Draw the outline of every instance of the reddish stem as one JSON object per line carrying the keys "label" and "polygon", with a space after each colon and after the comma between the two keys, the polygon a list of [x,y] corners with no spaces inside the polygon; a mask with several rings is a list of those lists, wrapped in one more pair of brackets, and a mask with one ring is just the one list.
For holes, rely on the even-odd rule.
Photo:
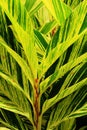
{"label": "reddish stem", "polygon": [[39,101],[39,90],[38,85],[39,87],[38,83],[39,85],[38,80],[39,79],[35,79],[35,84],[34,89],[35,87],[35,94],[34,92],[35,96],[34,102],[35,114],[35,122],[34,123],[36,127],[36,130],[38,130],[38,126],[40,113],[40,109],[39,106],[40,108]]}

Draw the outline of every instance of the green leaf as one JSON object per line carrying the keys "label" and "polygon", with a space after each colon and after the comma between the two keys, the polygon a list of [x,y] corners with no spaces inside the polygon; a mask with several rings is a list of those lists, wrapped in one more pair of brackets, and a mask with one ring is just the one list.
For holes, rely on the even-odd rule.
{"label": "green leaf", "polygon": [[25,97],[26,95],[26,97],[30,102],[32,105],[32,102],[30,98],[28,93],[25,93],[25,92],[22,88],[14,79],[7,75],[2,72],[0,72],[0,77],[4,78],[7,82],[11,83],[13,87],[14,87],[18,90],[22,92],[24,95]]}
{"label": "green leaf", "polygon": [[[86,104],[82,106],[82,107],[75,111],[73,111],[69,114],[65,115],[62,119],[58,120],[56,120],[57,116],[55,116],[55,120],[54,118],[52,122],[52,119],[54,112],[52,114],[50,118],[47,130],[51,129],[49,128],[54,128],[59,124],[64,121],[66,121],[70,119],[73,119],[77,117],[81,117],[87,115],[87,102]],[[57,112],[57,111],[56,110],[56,112]],[[55,114],[56,114],[56,113],[55,112]]]}
{"label": "green leaf", "polygon": [[[86,39],[85,35],[87,34],[86,20],[87,6],[87,0],[39,0],[0,0],[0,8],[2,11],[2,17],[0,14],[0,33],[2,37],[0,37],[0,63],[1,61],[0,70],[0,117],[3,119],[0,119],[0,126],[6,127],[10,129],[15,130],[21,129],[22,130],[34,129],[37,125],[42,127],[36,129],[57,130],[65,130],[63,129],[75,130],[74,126],[76,125],[75,118],[86,115],[87,113],[86,107],[82,106],[86,103],[87,89],[86,90],[87,82],[87,53],[87,49]],[[55,28],[56,27],[55,31],[56,35],[51,35]],[[11,26],[12,32],[9,29]],[[38,91],[36,86],[39,86]],[[39,85],[37,83],[39,78]],[[13,50],[9,47],[12,46]],[[5,17],[6,21],[3,20]],[[77,6],[78,2],[80,4]],[[42,6],[45,5],[46,7]],[[12,33],[12,35],[9,34]]]}
{"label": "green leaf", "polygon": [[[80,29],[81,29],[83,23],[86,15],[86,11],[85,10],[87,10],[87,8],[86,8],[87,4],[86,1],[83,1],[82,3],[80,3],[80,5],[78,7],[77,6],[75,10],[73,11],[73,13],[69,19],[69,22],[70,24],[69,23],[66,32],[65,32],[65,36],[66,34],[69,34],[67,35],[66,40],[63,41],[63,43],[60,44],[61,40],[57,43],[56,47],[52,49],[48,52],[48,56],[46,58],[43,58],[42,64],[40,65],[40,67],[39,67],[39,74],[41,76],[42,79],[42,76],[45,74],[46,71],[51,67],[52,64],[75,42],[76,42],[80,37],[83,36],[83,34],[86,34],[87,33],[87,29],[86,26],[85,26],[84,30],[82,32],[80,32]],[[61,37],[61,34],[62,34],[62,38],[61,39],[63,39],[64,36],[64,34],[63,34],[60,32],[61,34],[59,35],[59,38]],[[64,26],[65,26],[65,23]],[[79,21],[81,21],[79,22]],[[63,30],[62,30],[63,31]],[[55,41],[54,42],[55,42]],[[54,43],[53,44],[54,44]],[[48,51],[48,50],[47,50]]]}
{"label": "green leaf", "polygon": [[83,61],[83,63],[87,62],[87,53],[86,53],[82,55],[81,56],[74,60],[72,60],[64,65],[62,66],[58,69],[51,75],[45,79],[45,80],[40,83],[40,90],[41,94],[44,92],[46,92],[44,91],[50,87],[50,86],[61,78],[69,71],[73,68],[82,63]]}
{"label": "green leaf", "polygon": [[[36,1],[33,5],[29,12],[29,15],[32,16],[43,6],[43,2],[42,4],[41,0],[36,0]],[[26,5],[27,5],[27,4],[26,3]]]}
{"label": "green leaf", "polygon": [[32,85],[33,86],[34,86],[34,82],[32,76],[31,71],[27,64],[23,59],[24,58],[22,58],[14,51],[7,45],[6,44],[4,40],[3,41],[2,37],[0,37],[0,44],[9,52],[11,56],[15,59],[22,69],[24,73],[29,80]]}
{"label": "green leaf", "polygon": [[58,23],[54,20],[52,21],[51,21],[45,24],[40,30],[41,33],[46,34],[50,32],[57,24]]}
{"label": "green leaf", "polygon": [[[12,23],[13,27],[15,31],[18,36],[18,38],[20,41],[22,45],[25,52],[26,56],[28,60],[28,62],[32,75],[33,79],[36,79],[37,77],[37,65],[38,63],[36,51],[34,43],[34,36],[32,22],[29,15],[28,14],[24,6],[20,0],[15,0],[15,3],[14,0],[10,1],[6,0],[2,0],[2,2],[0,2],[1,7],[5,12],[8,17]],[[14,7],[13,9],[11,8],[13,3]],[[19,16],[20,14],[20,18]]]}
{"label": "green leaf", "polygon": [[80,130],[86,130],[87,128],[87,126],[84,126],[79,129]]}
{"label": "green leaf", "polygon": [[[77,90],[77,92],[75,92],[69,96],[62,100],[58,103],[57,103],[55,108],[54,106],[50,115],[50,118],[48,122],[47,128],[49,129],[52,128],[50,129],[56,128],[60,128],[63,122],[64,124],[64,122],[67,123],[67,121],[74,119],[76,118],[74,116],[72,117],[69,116],[71,115],[78,111],[77,117],[79,117],[79,114],[82,116],[84,116],[87,115],[86,111],[85,106],[87,103],[86,101],[84,104],[84,100],[86,97],[86,92],[85,94],[86,90],[84,85],[84,88],[82,85],[81,89]],[[83,114],[81,115],[81,113],[84,113],[84,115]],[[83,110],[81,109],[84,108]],[[83,112],[80,111],[82,110]]]}
{"label": "green leaf", "polygon": [[[21,89],[16,89],[18,88],[18,84],[12,82],[11,79],[5,76],[4,75],[2,79],[0,76],[0,82],[1,80],[0,85],[0,109],[3,109],[4,112],[4,110],[11,111],[8,113],[12,112],[16,114],[17,114],[21,115],[27,118],[27,120],[29,120],[33,125],[33,121],[32,112],[31,105],[29,101],[29,100]],[[6,118],[6,115],[5,113],[4,118],[7,122],[8,118]],[[8,79],[5,80],[5,78],[6,78]],[[3,79],[4,78],[4,81]]]}
{"label": "green leaf", "polygon": [[54,17],[57,21],[59,25],[63,25],[61,24],[68,18],[71,13],[72,12],[70,8],[60,0],[47,0],[49,1],[45,0],[42,0],[45,5]]}
{"label": "green leaf", "polygon": [[82,31],[81,30],[81,29],[83,26],[84,21],[86,17],[87,8],[87,4],[86,0],[85,0],[79,4],[73,11],[70,17],[69,16],[70,21],[69,19],[69,23],[68,27],[70,27],[66,29],[68,29],[67,32],[67,41],[69,39],[77,34],[79,34],[87,28],[87,27],[86,25]]}
{"label": "green leaf", "polygon": [[85,85],[87,85],[87,78],[86,78],[81,81],[75,84],[70,87],[63,90],[55,96],[52,98],[45,101],[42,108],[42,113],[46,112],[48,109],[58,102],[62,99],[71,94]]}
{"label": "green leaf", "polygon": [[29,0],[26,0],[25,5],[26,9],[29,11],[30,11],[32,7],[35,3],[37,0],[31,0],[33,1]]}
{"label": "green leaf", "polygon": [[11,130],[5,127],[0,127],[0,130]]}
{"label": "green leaf", "polygon": [[[82,107],[75,111],[71,112],[71,115],[70,113],[69,118],[73,118],[80,117],[87,115],[87,102],[86,104],[82,106]],[[67,117],[66,116],[66,118],[67,118]]]}
{"label": "green leaf", "polygon": [[68,41],[66,41],[63,43],[58,44],[54,49],[51,49],[53,50],[49,52],[47,57],[43,59],[42,63],[39,65],[39,76],[41,80],[42,77],[47,71],[56,60],[68,49],[71,45],[75,43],[75,41],[76,41],[87,32],[87,29],[86,29],[81,33],[76,35]]}
{"label": "green leaf", "polygon": [[67,120],[58,125],[58,127],[57,128],[61,130],[64,130],[66,128],[68,130],[75,130],[76,126],[76,120],[74,119],[70,119],[68,120]]}
{"label": "green leaf", "polygon": [[5,101],[4,99],[0,97],[0,108],[2,108],[2,109],[10,111],[21,115],[27,117],[27,119],[31,121],[31,123],[33,123],[32,116],[31,118],[31,114],[28,110],[27,112],[23,111],[22,110],[17,107],[19,106],[17,106],[11,102],[8,101],[8,104],[6,99]]}
{"label": "green leaf", "polygon": [[46,49],[48,45],[48,44],[41,33],[39,31],[35,30],[34,31],[34,32],[37,42],[38,47],[44,52]]}

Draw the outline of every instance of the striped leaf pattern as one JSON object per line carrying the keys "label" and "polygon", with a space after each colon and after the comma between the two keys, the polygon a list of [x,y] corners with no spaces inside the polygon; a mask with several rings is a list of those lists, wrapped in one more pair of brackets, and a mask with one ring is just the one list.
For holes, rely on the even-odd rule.
{"label": "striped leaf pattern", "polygon": [[[76,21],[78,25],[78,21],[80,18],[81,17],[77,14],[79,14],[79,10],[82,9],[81,15],[83,20],[82,21],[80,24],[80,26],[79,24],[76,28],[72,28],[75,27],[73,25],[73,21],[70,27],[70,30],[68,29],[69,32],[68,33],[69,38],[67,37],[66,41],[65,41],[62,43],[57,45],[56,48],[52,48],[54,49],[50,51],[48,56],[44,59],[43,60],[41,66],[40,64],[41,72],[40,71],[41,75],[40,73],[41,77],[43,73],[44,74],[52,64],[63,54],[66,50],[67,49],[82,36],[81,35],[83,35],[87,32],[83,32],[86,31],[87,31],[87,29],[84,29],[84,30],[80,35],[79,33],[80,30],[86,15],[86,11],[85,13],[86,7],[86,1],[85,1],[81,4],[83,5],[79,5],[78,8],[76,8],[72,16],[71,20],[72,22],[72,19],[75,20],[75,24],[76,26]],[[77,16],[77,20],[76,19]],[[76,34],[75,32],[76,30]],[[63,47],[63,51],[62,49]],[[51,58],[51,62],[50,60]],[[62,51],[62,54],[61,53]]]}
{"label": "striped leaf pattern", "polygon": [[[37,68],[37,58],[35,49],[33,48],[35,48],[34,45],[34,40],[33,36],[34,36],[32,28],[32,24],[28,14],[26,11],[26,10],[23,6],[20,0],[18,0],[14,2],[14,0],[11,0],[9,3],[9,0],[3,0],[1,4],[1,5],[8,17],[11,21],[13,25],[13,27],[22,45],[28,60],[29,66],[31,70],[32,76],[32,78],[37,78],[37,70],[38,69],[33,69],[36,67]],[[33,57],[34,57],[34,59],[30,58]],[[12,6],[13,4],[13,8],[12,10]],[[32,62],[32,66],[31,64]],[[3,6],[4,5],[6,6]],[[33,50],[34,49],[34,52]],[[30,52],[32,53],[29,53]]]}
{"label": "striped leaf pattern", "polygon": [[[71,13],[71,9],[65,4],[60,0],[51,0],[45,1],[47,0],[42,0],[45,5],[49,10],[54,17],[57,21],[60,26],[64,21],[70,14]],[[56,7],[56,8],[55,9],[55,7]]]}
{"label": "striped leaf pattern", "polygon": [[[82,117],[87,116],[87,48],[87,0],[47,0],[2,0],[0,3],[0,129],[25,130],[77,130],[77,124],[76,120]],[[81,129],[87,129],[84,125]]]}
{"label": "striped leaf pattern", "polygon": [[41,94],[47,89],[49,88],[47,87],[49,87],[55,82],[61,78],[69,71],[73,68],[82,63],[82,62],[85,63],[87,62],[87,53],[86,53],[82,55],[76,59],[72,61],[71,61],[64,65],[59,68],[59,70],[57,70],[51,75],[42,82],[41,82],[40,86],[40,90]]}

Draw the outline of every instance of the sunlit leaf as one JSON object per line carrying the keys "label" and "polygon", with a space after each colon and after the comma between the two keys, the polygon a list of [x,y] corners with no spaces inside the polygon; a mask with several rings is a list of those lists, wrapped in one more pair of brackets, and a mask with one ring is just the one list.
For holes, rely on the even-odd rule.
{"label": "sunlit leaf", "polygon": [[65,4],[60,0],[51,0],[45,1],[47,0],[42,0],[45,5],[54,17],[57,21],[60,26],[63,22],[64,22],[67,17],[69,17],[69,16],[71,13],[71,9]]}

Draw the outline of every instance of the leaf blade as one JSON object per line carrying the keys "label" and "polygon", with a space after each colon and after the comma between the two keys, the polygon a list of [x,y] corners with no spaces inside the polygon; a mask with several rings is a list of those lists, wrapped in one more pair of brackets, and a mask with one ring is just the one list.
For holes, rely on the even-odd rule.
{"label": "leaf blade", "polygon": [[70,87],[63,90],[55,96],[52,98],[45,101],[42,108],[42,114],[45,112],[51,107],[62,99],[71,94],[80,88],[84,85],[86,84],[87,86],[87,78],[86,78],[81,81],[75,84]]}
{"label": "leaf blade", "polygon": [[29,80],[32,85],[33,86],[34,86],[33,81],[32,75],[30,70],[28,66],[24,60],[14,51],[7,45],[6,44],[2,37],[0,37],[0,43],[11,55],[17,62],[21,67],[23,71]]}
{"label": "leaf blade", "polygon": [[71,13],[71,9],[65,4],[60,0],[51,0],[45,1],[47,0],[42,0],[45,5],[54,17],[57,21],[60,26],[68,16],[69,18],[69,16]]}

